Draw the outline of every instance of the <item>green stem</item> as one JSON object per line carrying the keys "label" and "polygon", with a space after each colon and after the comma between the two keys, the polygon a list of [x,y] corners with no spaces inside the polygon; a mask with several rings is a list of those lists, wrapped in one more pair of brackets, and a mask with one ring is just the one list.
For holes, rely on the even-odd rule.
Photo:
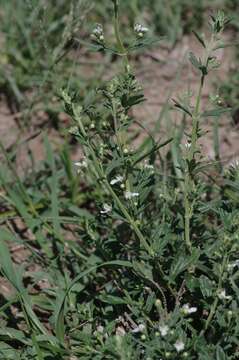
{"label": "green stem", "polygon": [[[184,223],[185,221],[185,239],[186,245],[190,253],[192,253],[192,246],[190,236],[190,213],[191,213],[190,209],[190,205],[188,197],[188,193],[187,190],[186,191],[185,194],[184,202],[185,210]],[[187,182],[189,181],[185,181],[185,190],[186,188],[187,189]]]}
{"label": "green stem", "polygon": [[121,39],[119,28],[119,0],[113,0],[114,6],[114,30],[117,44],[118,50],[120,54],[123,58],[126,71],[129,72],[130,68],[130,67],[128,59],[128,54],[126,49]]}
{"label": "green stem", "polygon": [[151,248],[147,242],[135,221],[132,218],[128,212],[126,208],[112,188],[105,176],[102,170],[98,165],[98,161],[95,155],[94,149],[91,146],[91,152],[92,158],[100,176],[100,177],[104,179],[104,182],[105,186],[110,193],[125,217],[125,218],[132,228],[140,241],[141,244],[147,252],[151,255],[153,255],[153,252]]}
{"label": "green stem", "polygon": [[204,83],[205,76],[203,75],[202,75],[198,92],[196,104],[194,112],[192,118],[192,127],[191,146],[189,151],[189,155],[188,159],[189,161],[193,160],[196,149],[197,141],[198,137],[197,135],[199,122],[200,114],[200,108],[202,95],[202,91]]}
{"label": "green stem", "polygon": [[190,237],[190,220],[192,216],[193,209],[193,205],[191,204],[189,199],[191,191],[191,186],[193,185],[193,181],[190,172],[190,163],[194,158],[196,150],[198,135],[198,129],[200,114],[200,107],[202,95],[202,91],[204,83],[204,75],[202,75],[199,88],[195,107],[192,118],[192,127],[191,140],[191,144],[187,158],[185,181],[184,205],[185,211],[184,219],[185,225],[185,239],[186,245],[190,253],[192,253],[192,245]]}
{"label": "green stem", "polygon": [[[94,172],[96,176],[100,179],[102,179],[104,184],[106,188],[112,196],[114,200],[122,212],[125,217],[126,220],[134,231],[140,241],[142,247],[151,255],[153,255],[153,252],[151,248],[147,242],[135,221],[130,215],[127,210],[127,209],[121,201],[120,199],[114,191],[108,181],[105,175],[102,167],[97,158],[97,156],[93,147],[89,141],[87,141],[86,149],[84,150],[88,149],[88,154],[91,156],[94,168]],[[80,118],[76,117],[78,118],[76,119],[83,136],[86,137],[86,132],[83,124]]]}
{"label": "green stem", "polygon": [[[191,144],[190,148],[188,152],[186,160],[187,160],[186,168],[184,194],[184,201],[185,213],[184,217],[185,227],[185,239],[186,245],[190,253],[192,252],[192,245],[190,235],[190,220],[193,214],[193,205],[190,201],[190,196],[191,190],[194,184],[194,181],[192,177],[190,166],[194,158],[197,149],[198,131],[200,116],[200,111],[202,96],[202,92],[204,84],[205,77],[205,73],[202,73],[199,87],[196,102],[195,108],[192,117],[192,123]],[[202,62],[204,67],[208,69],[208,63],[210,55],[214,48],[215,38],[213,33],[212,36],[205,50]]]}

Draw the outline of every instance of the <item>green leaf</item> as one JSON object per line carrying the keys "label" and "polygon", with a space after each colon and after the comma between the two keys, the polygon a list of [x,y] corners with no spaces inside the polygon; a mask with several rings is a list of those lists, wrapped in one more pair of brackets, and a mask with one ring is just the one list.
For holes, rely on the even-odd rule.
{"label": "green leaf", "polygon": [[196,68],[200,70],[201,70],[202,65],[201,60],[198,60],[192,51],[191,53],[190,51],[189,55],[189,59],[192,65]]}
{"label": "green leaf", "polygon": [[145,278],[151,280],[152,282],[153,278],[152,271],[152,267],[148,264],[142,261],[141,262],[137,261],[133,261],[133,267],[135,271]]}
{"label": "green leaf", "polygon": [[203,39],[197,32],[193,30],[192,33],[193,31],[193,33],[197,39],[205,49],[206,47],[206,45]]}
{"label": "green leaf", "polygon": [[192,252],[191,256],[181,255],[175,259],[171,266],[169,278],[172,281],[174,281],[179,274],[183,272],[190,267],[195,265],[200,255],[200,250],[195,248],[194,248]]}
{"label": "green leaf", "polygon": [[156,296],[154,292],[153,292],[148,296],[145,306],[145,310],[147,313],[151,313],[150,312],[152,309],[154,305],[156,300]]}
{"label": "green leaf", "polygon": [[228,358],[222,348],[218,345],[217,347],[216,354],[216,360],[227,360]]}
{"label": "green leaf", "polygon": [[178,102],[177,100],[173,99],[172,99],[174,103],[174,106],[179,109],[183,111],[185,113],[191,117],[192,117],[192,113],[191,112],[185,105]]}
{"label": "green leaf", "polygon": [[8,248],[3,240],[0,240],[0,260],[1,270],[10,283],[19,291],[23,290],[22,289],[22,284],[18,282],[20,281],[16,275],[15,268],[14,270],[13,266],[9,250],[8,249]]}
{"label": "green leaf", "polygon": [[117,296],[107,295],[108,294],[104,294],[100,296],[99,295],[99,299],[103,302],[114,305],[127,304],[129,304],[127,303],[129,302],[124,299]]}
{"label": "green leaf", "polygon": [[55,311],[55,330],[57,337],[61,344],[65,343],[64,342],[65,327],[64,323],[65,307],[65,302],[68,295],[72,289],[75,284],[84,277],[95,271],[97,269],[101,267],[108,266],[119,266],[128,267],[132,268],[133,264],[128,261],[120,260],[113,261],[107,262],[106,262],[97,266],[94,266],[84,271],[80,274],[74,278],[68,286],[64,293],[60,294]]}
{"label": "green leaf", "polygon": [[31,345],[31,341],[28,340],[23,332],[19,330],[17,330],[13,328],[8,327],[4,327],[4,329],[0,329],[0,338],[1,340],[10,341],[15,340],[13,341],[18,341],[26,345]]}
{"label": "green leaf", "polygon": [[137,163],[138,163],[145,159],[146,158],[150,157],[151,155],[155,153],[161,148],[165,146],[174,140],[172,139],[174,138],[171,138],[162,143],[158,144],[158,143],[156,144],[146,153],[137,158],[136,159],[133,164],[134,167]]}
{"label": "green leaf", "polygon": [[44,140],[46,150],[47,160],[52,172],[51,185],[51,203],[52,215],[54,232],[59,239],[61,238],[61,228],[59,218],[59,212],[58,195],[58,191],[59,187],[58,184],[57,173],[54,156],[51,145],[50,144],[47,137],[45,135]]}
{"label": "green leaf", "polygon": [[225,113],[231,112],[232,109],[230,108],[215,108],[217,109],[212,109],[204,112],[200,115],[203,117],[214,117],[214,116],[216,117],[221,115]]}
{"label": "green leaf", "polygon": [[203,275],[201,275],[199,279],[200,287],[202,293],[204,298],[205,298],[209,297],[213,295],[213,288],[214,288],[212,283],[210,279]]}

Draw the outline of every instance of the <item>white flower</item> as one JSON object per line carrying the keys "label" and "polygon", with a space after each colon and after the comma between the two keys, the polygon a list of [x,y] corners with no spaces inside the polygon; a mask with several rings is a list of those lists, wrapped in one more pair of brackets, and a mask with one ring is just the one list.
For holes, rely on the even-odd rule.
{"label": "white flower", "polygon": [[121,326],[118,326],[116,329],[116,335],[119,336],[123,337],[126,333],[125,329]]}
{"label": "white flower", "polygon": [[144,165],[145,169],[154,169],[154,166],[150,164],[146,164]]}
{"label": "white flower", "polygon": [[120,184],[123,180],[123,176],[119,176],[121,175],[117,176],[115,177],[117,178],[112,179],[110,182],[111,185],[114,185],[120,182]]}
{"label": "white flower", "polygon": [[236,260],[236,261],[230,264],[228,264],[228,270],[235,269],[233,268],[238,267],[239,269],[239,260]]}
{"label": "white flower", "polygon": [[112,206],[105,203],[104,205],[103,203],[103,210],[100,211],[101,214],[106,214],[112,211]]}
{"label": "white flower", "polygon": [[190,307],[189,304],[185,304],[182,306],[182,310],[184,314],[189,314],[193,313],[197,311],[197,307]]}
{"label": "white flower", "polygon": [[101,24],[97,24],[93,31],[92,32],[91,37],[94,39],[96,39],[100,41],[104,41],[104,39],[103,28]]}
{"label": "white flower", "polygon": [[232,162],[231,162],[230,166],[235,169],[237,169],[239,166],[239,160],[237,160],[239,159],[235,160]]}
{"label": "white flower", "polygon": [[99,35],[100,37],[103,33],[103,26],[101,24],[97,24],[95,28],[93,29],[92,34],[98,37]]}
{"label": "white flower", "polygon": [[166,336],[168,334],[169,328],[167,325],[161,325],[160,327],[159,325],[159,330],[162,337]]}
{"label": "white flower", "polygon": [[100,325],[98,326],[97,327],[97,332],[102,333],[104,332],[104,327]]}
{"label": "white flower", "polygon": [[218,291],[218,295],[219,299],[224,300],[230,300],[232,297],[230,295],[226,295],[226,293],[225,289],[221,289],[219,293]]}
{"label": "white flower", "polygon": [[78,169],[77,172],[79,173],[82,168],[86,168],[87,166],[88,165],[86,160],[85,159],[81,159],[83,160],[74,163],[75,166],[79,168]]}
{"label": "white flower", "polygon": [[185,148],[188,149],[192,148],[191,147],[191,143],[187,142],[185,144]]}
{"label": "white flower", "polygon": [[125,199],[128,199],[126,200],[131,199],[135,197],[138,197],[139,195],[139,193],[138,192],[134,192],[126,191],[125,194]]}
{"label": "white flower", "polygon": [[69,128],[68,132],[73,135],[77,135],[79,132],[79,130],[77,126],[73,126]]}
{"label": "white flower", "polygon": [[177,340],[174,345],[175,348],[177,352],[180,352],[184,350],[185,346],[185,345],[181,340]]}
{"label": "white flower", "polygon": [[145,161],[143,167],[144,165],[145,170],[146,169],[154,170],[154,166],[152,164],[148,164],[147,161]]}
{"label": "white flower", "polygon": [[[135,23],[134,30],[137,34],[141,36],[146,33],[150,30],[146,27],[142,25],[137,23],[136,25]],[[142,35],[140,35],[141,33]]]}
{"label": "white flower", "polygon": [[133,333],[143,332],[145,329],[145,325],[143,324],[139,324],[137,327],[132,330],[132,334]]}

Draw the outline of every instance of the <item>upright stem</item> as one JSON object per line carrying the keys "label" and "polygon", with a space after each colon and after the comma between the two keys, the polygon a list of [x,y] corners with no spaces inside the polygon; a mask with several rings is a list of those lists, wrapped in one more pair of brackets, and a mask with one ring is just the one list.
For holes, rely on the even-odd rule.
{"label": "upright stem", "polygon": [[190,167],[190,163],[194,158],[196,150],[197,142],[198,134],[197,136],[200,116],[200,108],[202,95],[202,91],[204,83],[204,77],[206,76],[202,75],[199,88],[195,107],[192,118],[192,127],[191,140],[191,144],[187,158],[186,170],[185,179],[185,189],[184,200],[185,214],[184,218],[185,226],[185,239],[186,245],[190,253],[192,252],[192,245],[190,235],[190,220],[192,216],[193,206],[190,202],[189,196],[191,191],[192,181],[190,170],[189,165]]}
{"label": "upright stem", "polygon": [[[205,73],[202,73],[199,87],[196,102],[195,108],[192,115],[192,122],[191,145],[187,154],[187,160],[185,177],[184,198],[185,216],[184,214],[185,230],[185,239],[186,245],[190,253],[192,252],[192,246],[190,234],[190,221],[193,214],[193,205],[190,200],[190,196],[191,190],[194,184],[191,172],[190,166],[194,158],[196,150],[198,137],[198,131],[200,116],[200,109],[201,105],[202,93],[205,77]],[[215,43],[215,36],[216,35],[212,34],[211,38],[206,47],[203,55],[202,62],[204,68],[208,69],[208,63],[210,56],[214,49]]]}
{"label": "upright stem", "polygon": [[[125,217],[126,220],[134,231],[138,238],[142,247],[151,255],[153,255],[153,251],[152,250],[138,226],[134,219],[132,218],[127,209],[116,194],[106,178],[101,163],[98,161],[97,156],[93,147],[89,141],[88,140],[86,147],[87,152],[88,152],[92,159],[92,161],[94,168],[94,172],[97,177],[103,180],[104,184],[106,188],[112,196],[114,200],[115,201]],[[83,124],[80,118],[80,117],[76,119],[78,123],[82,133],[86,138],[86,132]]]}
{"label": "upright stem", "polygon": [[129,64],[127,51],[121,39],[119,28],[119,0],[113,0],[114,6],[114,28],[115,34],[118,50],[121,56],[123,56],[125,68],[127,72],[129,72],[130,66]]}
{"label": "upright stem", "polygon": [[197,137],[198,128],[199,122],[200,112],[200,108],[202,95],[202,91],[204,83],[205,76],[203,74],[200,81],[200,84],[197,97],[196,104],[192,119],[192,127],[191,146],[189,152],[189,161],[193,160],[196,149]]}

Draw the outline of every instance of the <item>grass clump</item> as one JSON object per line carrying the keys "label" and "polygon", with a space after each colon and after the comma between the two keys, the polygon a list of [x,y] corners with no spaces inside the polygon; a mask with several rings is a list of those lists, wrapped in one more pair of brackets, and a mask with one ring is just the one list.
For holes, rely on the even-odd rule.
{"label": "grass clump", "polygon": [[[126,46],[121,38],[118,0],[112,0],[115,45],[109,45],[102,26],[98,24],[93,32],[94,48],[109,50],[123,60],[118,74],[82,100],[76,91],[62,90],[60,94],[66,111],[73,121],[69,131],[82,149],[82,155],[74,165],[70,159],[68,145],[55,157],[49,140],[45,138],[46,160],[38,171],[30,173],[23,182],[12,167],[10,155],[5,152],[7,167],[1,169],[0,180],[3,191],[1,198],[3,212],[2,219],[20,216],[30,234],[21,235],[7,223],[1,229],[0,256],[1,272],[14,289],[11,297],[2,300],[1,309],[0,355],[5,359],[123,359],[198,359],[203,360],[238,359],[238,253],[238,187],[239,167],[237,163],[225,169],[216,153],[214,161],[208,160],[201,151],[200,140],[204,135],[203,122],[205,118],[217,118],[229,109],[222,108],[215,97],[212,105],[207,110],[202,100],[202,89],[209,75],[218,67],[217,50],[222,46],[221,35],[228,21],[222,11],[210,17],[209,38],[194,32],[202,50],[200,57],[190,52],[189,59],[198,74],[198,90],[193,97],[180,97],[174,100],[175,109],[182,112],[191,126],[185,129],[185,123],[175,130],[175,137],[164,139],[146,129],[144,139],[137,146],[134,142],[134,129],[138,124],[134,117],[134,107],[142,106],[145,99],[142,88],[134,75],[129,59],[130,52],[151,43],[150,31],[139,23],[132,31],[133,43]],[[28,250],[29,257],[23,266],[14,266],[6,242],[22,243]],[[14,304],[19,314],[14,323],[9,311]],[[27,187],[29,183],[34,183],[34,188]]]}

